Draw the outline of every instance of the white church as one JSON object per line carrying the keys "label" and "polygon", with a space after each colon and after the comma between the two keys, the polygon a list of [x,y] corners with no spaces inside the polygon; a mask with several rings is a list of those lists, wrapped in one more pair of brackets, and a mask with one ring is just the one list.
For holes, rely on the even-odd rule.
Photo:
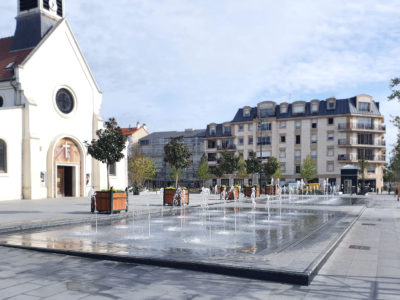
{"label": "white church", "polygon": [[[16,20],[15,36],[0,39],[0,200],[56,198],[60,197],[84,197],[92,187],[97,190],[107,188],[107,169],[105,165],[91,158],[88,153],[83,141],[90,141],[96,137],[95,131],[103,126],[103,120],[99,114],[102,101],[102,94],[65,18],[65,0],[18,0],[18,14]],[[127,186],[127,161],[124,159],[110,169],[110,184],[116,188],[123,189]]]}

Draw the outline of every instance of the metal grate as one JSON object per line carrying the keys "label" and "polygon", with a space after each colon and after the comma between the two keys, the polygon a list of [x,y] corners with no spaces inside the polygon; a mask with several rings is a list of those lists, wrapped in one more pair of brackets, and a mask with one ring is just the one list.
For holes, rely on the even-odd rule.
{"label": "metal grate", "polygon": [[354,245],[350,245],[349,248],[351,249],[366,250],[370,250],[370,247],[368,246]]}
{"label": "metal grate", "polygon": [[376,224],[372,223],[362,223],[363,226],[376,226]]}

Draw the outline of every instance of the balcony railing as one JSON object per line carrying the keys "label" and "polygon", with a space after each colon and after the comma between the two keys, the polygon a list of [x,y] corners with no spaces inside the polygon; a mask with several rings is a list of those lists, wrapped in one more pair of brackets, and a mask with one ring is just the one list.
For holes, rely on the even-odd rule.
{"label": "balcony railing", "polygon": [[342,124],[338,124],[338,129],[341,130],[374,130],[385,131],[386,129],[386,125],[381,125],[363,124],[354,124],[340,123]]}
{"label": "balcony railing", "polygon": [[257,142],[257,145],[271,145],[271,142]]}
{"label": "balcony railing", "polygon": [[357,141],[352,140],[348,139],[339,139],[338,141],[338,145],[345,146],[386,146],[386,142],[381,140],[369,143],[360,143]]}
{"label": "balcony railing", "polygon": [[222,144],[224,145],[219,145],[217,146],[217,150],[236,150],[236,145],[234,144]]}
{"label": "balcony railing", "polygon": [[[357,161],[361,158],[358,155],[354,154],[339,154],[338,156],[338,160],[341,161]],[[383,162],[386,161],[386,156],[378,155],[374,156],[367,156],[366,155],[365,160],[370,161],[379,161]]]}

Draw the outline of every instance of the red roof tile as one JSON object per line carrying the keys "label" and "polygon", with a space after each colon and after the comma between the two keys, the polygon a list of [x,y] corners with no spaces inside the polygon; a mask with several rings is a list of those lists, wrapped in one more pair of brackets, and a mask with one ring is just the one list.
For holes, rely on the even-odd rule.
{"label": "red roof tile", "polygon": [[138,128],[135,127],[131,128],[121,128],[122,131],[124,135],[131,135],[133,134],[140,129],[144,128],[144,126],[142,126]]}
{"label": "red roof tile", "polygon": [[14,62],[16,66],[22,63],[29,54],[33,49],[22,50],[10,52],[13,40],[13,37],[4,38],[0,39],[0,80],[13,78],[13,69],[8,70],[4,69],[11,63]]}

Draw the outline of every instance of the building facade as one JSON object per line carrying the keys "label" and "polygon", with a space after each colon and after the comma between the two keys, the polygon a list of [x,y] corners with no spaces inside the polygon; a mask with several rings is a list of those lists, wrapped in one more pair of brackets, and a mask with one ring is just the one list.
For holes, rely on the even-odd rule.
{"label": "building facade", "polygon": [[[219,124],[213,123],[207,126],[204,144],[210,168],[215,167],[222,151],[229,151],[246,159],[253,155],[261,157],[263,164],[267,162],[268,157],[275,156],[282,165],[283,178],[282,182],[293,182],[300,179],[300,166],[307,155],[311,156],[317,167],[317,179],[321,182],[328,177],[331,184],[341,185],[341,169],[347,165],[357,165],[360,158],[364,156],[369,165],[365,174],[366,184],[374,188],[383,188],[383,167],[385,163],[386,150],[384,137],[385,131],[384,119],[379,110],[379,103],[374,101],[370,95],[359,95],[353,98],[343,99],[330,98],[325,100],[299,101],[291,103],[282,103],[278,104],[272,101],[259,102],[256,108],[247,106],[239,109],[232,121]],[[233,175],[224,177],[224,183],[232,184],[234,179]],[[258,181],[258,175],[253,175],[252,182]],[[220,183],[220,179],[215,178],[211,184]]]}
{"label": "building facade", "polygon": [[[58,197],[79,197],[86,196],[90,188],[103,189],[107,187],[107,170],[105,165],[91,158],[88,154],[84,142],[96,138],[96,130],[103,128],[103,121],[99,113],[102,101],[102,95],[65,17],[64,0],[55,1],[41,0],[36,1],[26,0],[19,0],[16,29],[13,37],[0,39],[0,190],[0,200],[53,198]],[[127,164],[125,159],[116,164],[117,172],[110,177],[111,186],[124,189],[127,185]]]}
{"label": "building facade", "polygon": [[192,154],[192,166],[182,171],[182,176],[179,184],[188,188],[199,187],[200,183],[196,176],[197,170],[204,152],[204,142],[205,130],[200,130],[188,129],[184,131],[155,132],[139,140],[139,148],[141,153],[154,160],[158,168],[158,172],[155,178],[151,184],[154,188],[158,188],[172,186],[175,184],[175,180],[170,178],[171,168],[164,161],[164,146],[169,143],[171,138],[176,137],[183,136],[183,142]]}

